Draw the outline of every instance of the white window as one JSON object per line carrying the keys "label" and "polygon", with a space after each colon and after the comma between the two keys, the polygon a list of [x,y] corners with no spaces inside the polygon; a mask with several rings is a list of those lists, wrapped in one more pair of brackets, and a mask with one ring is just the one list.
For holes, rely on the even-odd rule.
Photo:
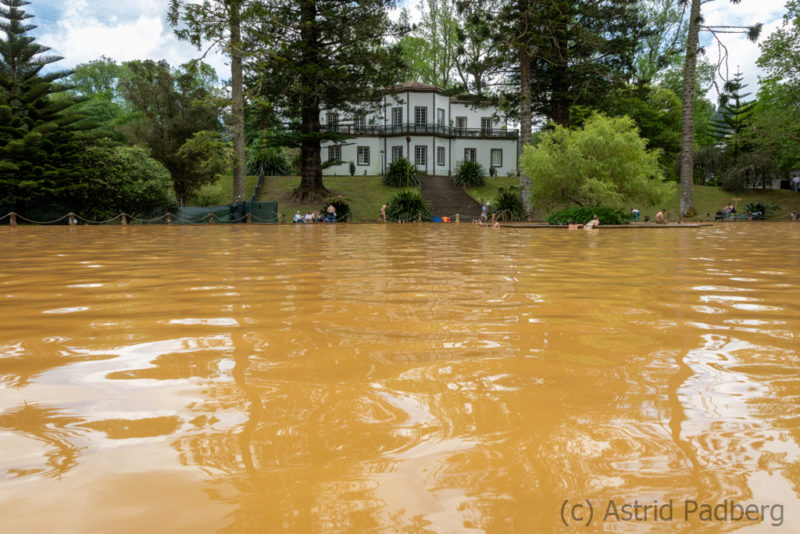
{"label": "white window", "polygon": [[326,116],[326,120],[328,127],[329,131],[335,132],[338,131],[339,118],[337,113],[332,112],[328,112]]}
{"label": "white window", "polygon": [[366,131],[366,116],[363,114],[354,114],[353,118],[354,132],[362,132]]}
{"label": "white window", "polygon": [[474,148],[465,148],[464,156],[464,160],[467,161],[475,162],[476,160],[476,149]]}
{"label": "white window", "polygon": [[399,126],[403,124],[403,107],[392,107],[392,126]]}
{"label": "white window", "polygon": [[445,110],[441,108],[437,108],[437,123],[440,127],[445,125]]}
{"label": "white window", "polygon": [[502,149],[491,149],[491,167],[502,167],[503,163],[503,156]]}
{"label": "white window", "polygon": [[445,147],[437,147],[437,166],[443,167],[446,163],[446,156]]}
{"label": "white window", "polygon": [[400,159],[403,159],[403,147],[401,146],[394,146],[392,147],[391,156],[391,161],[394,162]]}
{"label": "white window", "polygon": [[357,164],[360,166],[368,166],[370,163],[370,147],[366,146],[358,146],[357,149]]}
{"label": "white window", "polygon": [[481,120],[481,130],[483,134],[488,134],[492,127],[492,121],[491,117],[482,117]]}
{"label": "white window", "polygon": [[427,107],[415,107],[415,126],[427,126]]}
{"label": "white window", "polygon": [[415,148],[415,165],[419,167],[427,165],[427,157],[426,146],[421,146],[417,145]]}
{"label": "white window", "polygon": [[328,146],[328,161],[341,162],[341,146]]}

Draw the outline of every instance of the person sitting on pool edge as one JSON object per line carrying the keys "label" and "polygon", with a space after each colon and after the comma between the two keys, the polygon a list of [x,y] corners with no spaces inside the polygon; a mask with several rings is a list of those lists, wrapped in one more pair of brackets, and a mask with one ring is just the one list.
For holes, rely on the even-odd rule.
{"label": "person sitting on pool edge", "polygon": [[658,212],[657,213],[655,217],[655,222],[659,224],[662,224],[666,222],[666,209],[662,208],[662,210]]}
{"label": "person sitting on pool edge", "polygon": [[600,223],[597,214],[595,214],[591,220],[584,225],[584,229],[589,230],[594,229],[598,227]]}
{"label": "person sitting on pool edge", "polygon": [[305,223],[303,216],[298,209],[295,214],[293,219],[293,223]]}

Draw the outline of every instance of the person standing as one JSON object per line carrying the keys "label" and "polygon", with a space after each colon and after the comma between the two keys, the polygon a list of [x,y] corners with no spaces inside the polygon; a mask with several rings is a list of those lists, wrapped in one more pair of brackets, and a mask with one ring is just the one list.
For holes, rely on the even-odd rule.
{"label": "person standing", "polygon": [[333,223],[337,222],[336,221],[336,212],[335,208],[332,204],[330,205],[329,205],[326,211],[327,211],[327,216],[328,222]]}
{"label": "person standing", "polygon": [[795,192],[800,192],[800,174],[795,174],[793,178],[792,179],[792,185]]}
{"label": "person standing", "polygon": [[384,223],[386,223],[386,214],[387,204],[383,203],[380,209],[379,220],[378,218],[379,222]]}
{"label": "person standing", "polygon": [[639,222],[640,216],[640,211],[637,209],[635,208],[631,210],[631,211],[633,222]]}

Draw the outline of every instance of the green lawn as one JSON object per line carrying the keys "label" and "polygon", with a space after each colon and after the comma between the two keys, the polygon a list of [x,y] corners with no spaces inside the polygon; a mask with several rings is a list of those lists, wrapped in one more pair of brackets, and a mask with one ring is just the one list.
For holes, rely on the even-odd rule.
{"label": "green lawn", "polygon": [[[376,222],[382,204],[387,203],[399,190],[384,185],[379,176],[330,176],[323,179],[323,184],[335,196],[340,196],[350,205],[352,222]],[[299,186],[300,178],[296,176],[266,177],[264,185],[258,200],[263,201],[278,201],[279,216],[285,214],[287,222],[291,220],[294,214],[299,209],[301,213],[325,209],[320,202],[297,202],[289,198],[292,190]]]}
{"label": "green lawn", "polygon": [[[715,213],[734,198],[743,199],[736,202],[738,213],[743,214],[746,203],[751,201],[780,206],[777,210],[770,212],[768,218],[775,220],[788,220],[788,213],[800,211],[800,194],[785,190],[749,191],[733,194],[711,186],[694,186],[694,203],[699,219],[704,219],[708,212],[713,220]],[[329,176],[324,178],[324,183],[334,196],[341,196],[350,206],[353,222],[376,222],[381,204],[390,200],[398,190],[384,185],[379,176]],[[321,203],[300,203],[289,199],[291,191],[299,185],[299,176],[279,177],[265,177],[265,183],[258,201],[278,201],[279,214],[285,215],[287,220],[291,219],[296,210],[303,212],[323,209]],[[493,203],[499,188],[518,187],[519,182],[517,177],[490,177],[484,186],[477,188],[469,188],[465,191],[478,201],[483,199]],[[679,210],[679,194],[676,190],[673,196],[660,206],[649,207],[632,205],[628,208],[638,207],[642,214],[642,219],[648,214],[652,219],[660,208],[665,207],[674,221]],[[232,180],[226,176],[220,183],[222,190],[218,204],[228,204],[232,196]],[[246,198],[250,197],[256,186],[257,176],[248,176],[246,180]],[[536,219],[544,218],[542,213]]]}
{"label": "green lawn", "polygon": [[[787,190],[774,190],[758,191],[748,190],[738,193],[730,193],[713,186],[694,186],[693,194],[694,204],[698,218],[705,219],[706,214],[710,214],[712,221],[716,212],[735,198],[742,199],[735,202],[738,214],[745,214],[745,205],[749,202],[762,202],[768,205],[776,205],[779,209],[768,212],[768,218],[774,220],[788,220],[788,213],[800,211],[800,194]],[[651,219],[661,207],[666,208],[673,219],[679,211],[680,201],[679,192],[676,192],[663,206],[650,208],[639,208],[643,215],[650,215]]]}

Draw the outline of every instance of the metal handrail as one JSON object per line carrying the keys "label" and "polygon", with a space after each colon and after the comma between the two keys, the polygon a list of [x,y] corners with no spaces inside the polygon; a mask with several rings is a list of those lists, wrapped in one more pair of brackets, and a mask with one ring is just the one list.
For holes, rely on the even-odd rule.
{"label": "metal handrail", "polygon": [[353,125],[339,124],[332,127],[321,125],[321,131],[327,133],[337,133],[349,136],[381,136],[410,134],[439,135],[457,137],[478,137],[509,138],[516,139],[518,135],[518,129],[496,128],[462,128],[429,123],[425,124],[406,123],[391,125]]}

